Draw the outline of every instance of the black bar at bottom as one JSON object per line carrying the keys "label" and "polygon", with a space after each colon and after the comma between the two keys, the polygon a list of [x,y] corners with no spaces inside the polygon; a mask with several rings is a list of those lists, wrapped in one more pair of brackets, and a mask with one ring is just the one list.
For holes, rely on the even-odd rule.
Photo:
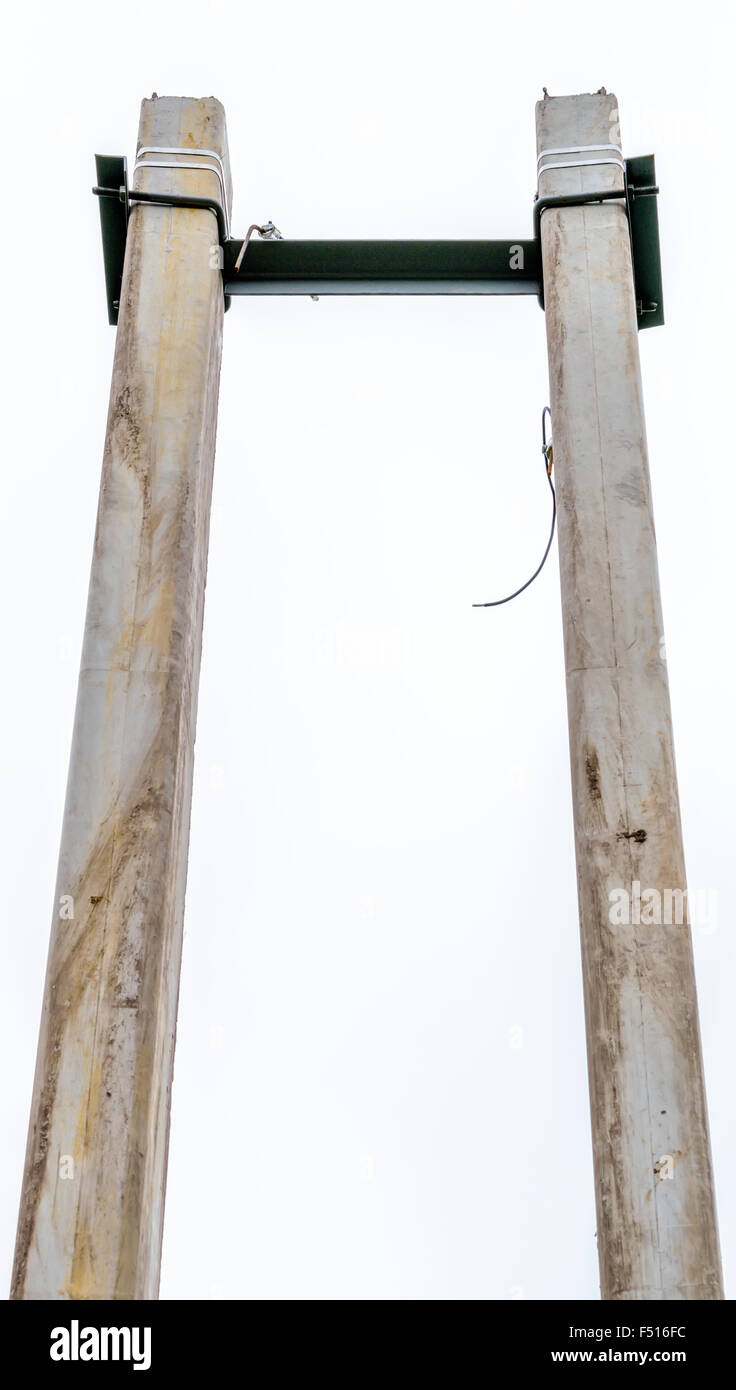
{"label": "black bar at bottom", "polygon": [[[280,1314],[252,1296],[249,1301],[33,1301],[0,1303],[0,1334],[4,1345],[17,1347],[24,1379],[53,1385],[67,1374],[78,1386],[93,1361],[105,1381],[123,1375],[134,1386],[136,1369],[147,1372],[140,1385],[172,1383],[172,1374],[186,1373],[198,1383],[208,1384],[224,1358],[243,1370],[274,1365],[273,1341],[256,1334],[265,1326],[278,1334]],[[725,1363],[733,1361],[736,1341],[733,1316],[727,1302],[673,1302],[490,1300],[478,1293],[475,1300],[483,1303],[483,1328],[477,1331],[474,1345],[482,1341],[493,1367],[504,1357],[533,1372],[560,1365],[626,1364],[630,1367],[675,1366],[673,1386],[680,1366],[701,1382],[715,1384]],[[307,1335],[312,1307],[299,1311],[288,1314],[297,1332],[277,1353],[280,1366],[300,1371],[304,1337],[297,1334],[300,1325]],[[459,1361],[456,1341],[447,1336],[433,1339],[431,1365],[446,1364],[451,1376]],[[369,1346],[365,1363],[383,1370],[382,1350]],[[397,1364],[409,1369],[416,1365],[416,1347],[407,1345],[405,1364],[400,1351]],[[300,1291],[302,1303],[311,1299],[308,1285]],[[250,1339],[243,1336],[243,1329],[253,1328]],[[103,1383],[94,1372],[93,1384]]]}

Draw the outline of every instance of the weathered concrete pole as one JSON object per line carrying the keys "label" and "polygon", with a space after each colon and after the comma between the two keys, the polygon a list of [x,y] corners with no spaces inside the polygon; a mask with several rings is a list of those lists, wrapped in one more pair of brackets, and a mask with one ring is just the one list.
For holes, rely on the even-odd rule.
{"label": "weathered concrete pole", "polygon": [[[646,891],[684,890],[686,885],[646,444],[629,234],[623,202],[544,211],[542,237],[569,725],[602,1298],[717,1300],[722,1292],[690,927],[655,919],[678,916]],[[620,142],[616,97],[602,93],[541,100],[536,111],[541,196],[623,187],[623,171],[613,163],[594,164],[612,153],[584,148]],[[589,165],[550,168],[576,159]]]}
{"label": "weathered concrete pole", "polygon": [[[11,1294],[14,1299],[155,1299],[158,1288],[186,873],[196,711],[222,336],[223,290],[211,248],[218,238],[213,213],[148,205],[133,208],[128,237],[79,688]],[[138,146],[214,150],[223,160],[230,197],[225,114],[217,100],[167,97],[142,102]],[[215,173],[158,169],[137,174],[137,188],[220,197]],[[198,156],[156,155],[150,158],[213,163]]]}

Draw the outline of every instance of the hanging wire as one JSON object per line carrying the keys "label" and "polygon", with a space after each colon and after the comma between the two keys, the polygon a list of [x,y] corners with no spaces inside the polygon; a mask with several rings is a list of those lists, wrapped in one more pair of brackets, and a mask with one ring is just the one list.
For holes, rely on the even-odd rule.
{"label": "hanging wire", "polygon": [[552,496],[552,518],[549,538],[541,561],[537,568],[528,580],[516,590],[502,599],[484,603],[472,604],[473,607],[483,608],[502,605],[509,602],[520,594],[532,584],[542,570],[549,553],[554,535],[556,519],[556,498],[555,489],[552,481],[553,449],[552,441],[547,439],[547,416],[551,426],[551,412],[549,406],[545,406],[542,413],[542,450],[545,466],[545,472]]}

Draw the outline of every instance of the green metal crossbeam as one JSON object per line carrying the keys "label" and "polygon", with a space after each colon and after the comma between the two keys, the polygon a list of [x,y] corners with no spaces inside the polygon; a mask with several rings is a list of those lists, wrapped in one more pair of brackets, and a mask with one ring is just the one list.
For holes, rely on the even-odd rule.
{"label": "green metal crossbeam", "polygon": [[407,294],[436,295],[461,294],[537,294],[539,281],[539,250],[536,241],[513,242],[509,241],[285,240],[273,241],[250,241],[239,273],[233,269],[243,242],[232,240],[224,246],[224,283],[226,295],[276,294],[314,295]]}

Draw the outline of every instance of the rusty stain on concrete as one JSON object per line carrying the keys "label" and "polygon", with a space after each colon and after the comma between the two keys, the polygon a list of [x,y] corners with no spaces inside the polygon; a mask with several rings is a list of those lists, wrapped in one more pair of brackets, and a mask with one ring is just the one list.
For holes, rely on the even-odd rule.
{"label": "rusty stain on concrete", "polygon": [[[222,329],[222,278],[210,269],[211,213],[138,207],[131,216],[101,483],[85,641],[56,896],[72,894],[76,911],[70,922],[54,917],[11,1293],[12,1298],[151,1298],[157,1295],[188,839],[194,733]],[[219,148],[228,166],[224,114],[215,99],[164,98],[143,102],[138,143]],[[161,170],[142,175],[150,187],[180,189],[185,175]],[[60,1153],[74,1156],[74,1181],[59,1181],[58,1162]],[[190,176],[190,192],[212,193],[213,174]]]}
{"label": "rusty stain on concrete", "polygon": [[[623,201],[546,211],[541,223],[555,464],[565,653],[601,1287],[603,1298],[722,1298],[690,929],[644,922],[612,925],[610,890],[640,884],[661,891],[686,884],[666,668],[658,653],[662,626],[644,425],[628,229]],[[607,144],[619,111],[613,94],[545,99],[537,105],[537,150]],[[538,185],[543,196],[623,187],[621,172],[612,165],[544,170]],[[675,1177],[665,1182],[646,1155],[678,1155]]]}

